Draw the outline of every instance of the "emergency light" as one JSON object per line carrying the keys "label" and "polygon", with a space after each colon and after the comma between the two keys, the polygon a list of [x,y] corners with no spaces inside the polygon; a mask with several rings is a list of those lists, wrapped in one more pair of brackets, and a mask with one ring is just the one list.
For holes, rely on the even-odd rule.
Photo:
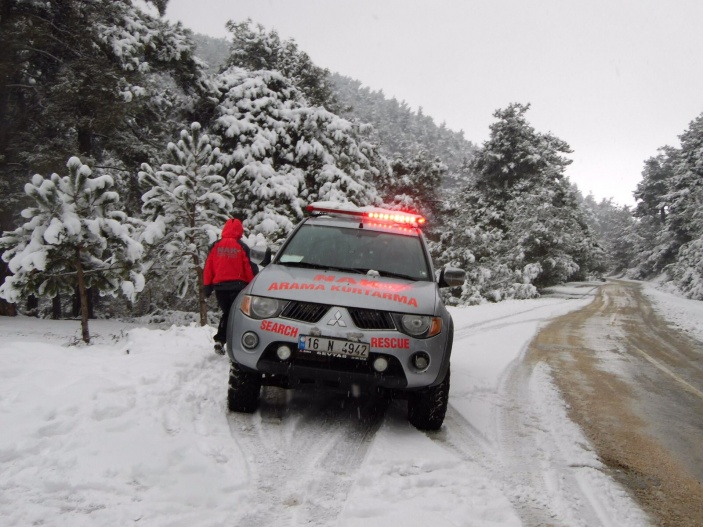
{"label": "emergency light", "polygon": [[316,202],[307,206],[307,211],[311,213],[349,215],[369,219],[379,223],[397,223],[417,226],[421,226],[425,224],[426,220],[423,216],[416,214],[390,210],[374,207],[364,207],[360,208],[349,204],[339,204],[331,202]]}

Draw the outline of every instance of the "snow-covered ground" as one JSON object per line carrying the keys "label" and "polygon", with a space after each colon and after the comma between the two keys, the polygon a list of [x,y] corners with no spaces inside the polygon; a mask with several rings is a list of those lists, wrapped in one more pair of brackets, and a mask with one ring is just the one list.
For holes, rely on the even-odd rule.
{"label": "snow-covered ground", "polygon": [[691,337],[699,341],[703,342],[703,302],[687,299],[676,294],[669,288],[664,285],[650,283],[646,283],[643,289],[645,296],[654,304],[657,311],[663,317],[673,326],[688,334]]}
{"label": "snow-covered ground", "polygon": [[[115,321],[91,321],[94,345],[76,346],[79,322],[0,317],[0,526],[114,526],[118,525],[179,526],[336,525],[345,526],[426,525],[517,526],[528,522],[540,510],[560,525],[646,525],[644,516],[626,494],[604,474],[581,432],[570,421],[547,370],[538,370],[519,388],[505,386],[512,370],[534,334],[550,319],[588,304],[597,284],[571,284],[541,299],[451,309],[456,326],[449,411],[442,431],[422,434],[406,423],[403,402],[393,402],[375,423],[360,425],[367,408],[354,400],[325,406],[328,399],[279,393],[269,394],[262,410],[252,416],[227,414],[225,399],[228,360],[211,352],[213,328],[192,326],[146,327]],[[701,319],[700,302],[684,301],[647,287],[648,294],[671,316],[675,304],[679,325],[694,329]],[[529,408],[522,407],[515,395],[529,399]]]}

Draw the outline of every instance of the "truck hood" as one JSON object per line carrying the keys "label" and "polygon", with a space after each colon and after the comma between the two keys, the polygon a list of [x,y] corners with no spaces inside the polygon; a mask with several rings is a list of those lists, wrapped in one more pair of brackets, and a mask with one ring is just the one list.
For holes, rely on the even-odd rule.
{"label": "truck hood", "polygon": [[378,277],[355,273],[290,267],[271,263],[256,276],[250,287],[250,294],[298,301],[340,306],[374,309],[387,311],[431,315],[435,314],[437,295],[437,283],[426,281],[418,282],[392,278]]}

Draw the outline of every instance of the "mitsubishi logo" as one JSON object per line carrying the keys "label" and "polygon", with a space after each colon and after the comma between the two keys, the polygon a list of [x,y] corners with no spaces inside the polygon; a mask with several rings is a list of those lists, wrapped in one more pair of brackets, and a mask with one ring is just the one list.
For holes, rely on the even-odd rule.
{"label": "mitsubishi logo", "polygon": [[342,316],[341,312],[337,311],[332,319],[330,319],[327,323],[327,325],[334,326],[334,325],[338,325],[341,327],[347,327],[346,323],[342,320],[341,321]]}

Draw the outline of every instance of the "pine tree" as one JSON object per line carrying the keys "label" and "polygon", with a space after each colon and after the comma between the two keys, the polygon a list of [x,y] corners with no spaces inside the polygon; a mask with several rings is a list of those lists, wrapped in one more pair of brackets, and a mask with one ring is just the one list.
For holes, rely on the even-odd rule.
{"label": "pine tree", "polygon": [[307,54],[299,49],[297,43],[292,39],[282,41],[276,30],[268,31],[260,24],[255,25],[248,19],[239,23],[228,21],[227,28],[232,34],[232,42],[227,65],[240,67],[251,71],[266,70],[279,72],[303,93],[310,105],[323,107],[337,114],[341,109],[334,92],[329,70],[316,66]]}
{"label": "pine tree", "polygon": [[586,220],[591,230],[596,236],[599,244],[604,250],[606,257],[606,267],[610,273],[624,273],[632,266],[636,256],[634,248],[635,244],[633,236],[636,226],[636,222],[629,207],[616,205],[612,199],[604,199],[597,203],[592,194],[583,199],[583,207],[586,212]]}
{"label": "pine tree", "polygon": [[563,179],[565,168],[572,162],[562,155],[572,152],[568,144],[552,135],[539,133],[527,122],[525,115],[531,106],[514,103],[504,109],[494,112],[496,122],[490,126],[490,138],[483,146],[483,150],[473,159],[472,168],[477,177],[477,187],[482,188],[491,188],[491,192],[499,196],[502,192],[507,196],[510,188],[519,182],[531,181],[537,184]]}
{"label": "pine tree", "polygon": [[565,142],[551,135],[536,132],[524,117],[529,105],[512,104],[506,109],[495,112],[496,121],[491,127],[490,136],[468,167],[473,173],[461,190],[453,194],[448,206],[457,217],[450,233],[445,233],[440,241],[439,261],[466,269],[470,280],[463,289],[460,301],[472,303],[481,299],[528,298],[537,295],[538,289],[604,270],[604,253],[597,245],[586,223],[585,216],[579,205],[576,193],[563,173],[570,161],[562,155],[572,151]]}
{"label": "pine tree", "polygon": [[145,284],[139,264],[143,251],[142,245],[135,240],[135,229],[130,219],[119,208],[119,194],[115,191],[113,178],[106,174],[93,177],[91,169],[76,157],[71,157],[67,164],[69,174],[63,178],[54,173],[47,179],[37,173],[25,187],[26,194],[35,202],[35,206],[25,209],[21,215],[29,221],[0,239],[0,247],[7,249],[3,256],[13,275],[8,277],[0,288],[0,296],[13,303],[29,295],[54,297],[61,293],[79,292],[82,336],[84,343],[90,343],[87,289],[93,288],[104,294],[113,294],[119,290],[132,300]]}
{"label": "pine tree", "polygon": [[224,223],[232,210],[233,197],[222,174],[223,167],[218,161],[220,150],[212,147],[209,135],[202,133],[200,123],[193,122],[188,130],[182,130],[179,142],[167,144],[172,160],[171,164],[162,164],[159,171],[144,163],[139,173],[140,183],[146,191],[143,197],[143,211],[150,219],[144,233],[144,238],[150,245],[154,245],[154,258],[157,263],[154,271],[167,275],[176,281],[179,296],[184,297],[194,284],[196,293],[201,325],[207,324],[207,307],[202,275],[209,247],[217,238]]}
{"label": "pine tree", "polygon": [[391,165],[392,172],[389,184],[383,189],[384,201],[392,208],[415,212],[424,216],[428,220],[426,234],[434,241],[443,227],[444,220],[443,213],[443,180],[447,172],[447,166],[437,158],[431,159],[429,153],[421,149],[410,161],[406,161],[401,158],[396,158]]}
{"label": "pine tree", "polygon": [[373,126],[371,138],[378,144],[382,154],[388,158],[406,163],[412,163],[415,156],[424,152],[431,153],[433,158],[438,158],[447,168],[443,184],[449,188],[455,185],[454,178],[461,173],[466,162],[472,158],[476,150],[476,146],[465,138],[463,131],[454,132],[442,124],[437,126],[431,117],[412,110],[406,102],[392,98],[388,99],[382,90],[373,91],[367,87],[362,87],[361,82],[333,73],[330,78],[334,85],[335,93],[344,111],[340,115],[350,120],[356,120]]}
{"label": "pine tree", "polygon": [[664,199],[669,212],[666,220],[668,229],[674,237],[679,247],[700,236],[703,231],[703,162],[703,113],[690,123],[686,131],[680,136],[681,147],[676,156],[676,164],[673,177],[669,180],[668,193]]}
{"label": "pine tree", "polygon": [[[0,15],[0,180],[9,182],[8,195],[16,201],[22,200],[21,187],[27,173],[51,171],[76,152],[94,167],[107,166],[109,161],[125,171],[121,183],[124,199],[137,186],[131,175],[138,161],[151,160],[156,152],[155,145],[159,145],[179,129],[189,110],[202,92],[202,72],[192,54],[194,47],[185,30],[152,16],[129,0],[75,0],[47,1],[3,0]],[[8,228],[22,204],[12,203],[0,216],[3,227]],[[163,12],[165,0],[150,2]]]}
{"label": "pine tree", "polygon": [[250,72],[234,66],[215,77],[213,84],[216,90],[213,95],[219,99],[212,131],[218,136],[221,152],[220,160],[227,170],[228,185],[235,198],[235,212],[244,218],[244,228],[262,235],[273,243],[280,242],[303,216],[304,206],[315,201],[338,201],[364,205],[379,202],[376,187],[386,184],[389,169],[386,160],[379,155],[375,146],[365,140],[366,128],[341,118],[321,107],[309,106],[302,93],[279,73],[266,71]]}
{"label": "pine tree", "polygon": [[703,172],[700,161],[703,155],[703,114],[690,123],[682,135],[680,148],[665,147],[660,149],[659,155],[646,161],[641,180],[634,194],[638,202],[634,213],[638,220],[633,230],[632,240],[636,247],[636,257],[633,274],[640,278],[646,278],[665,271],[677,286],[686,294],[695,298],[703,298],[703,279],[700,262],[703,253],[701,237],[703,233]]}
{"label": "pine tree", "polygon": [[691,298],[703,300],[703,163],[703,113],[690,123],[688,128],[681,136],[681,149],[676,157],[677,161],[674,177],[670,179],[669,191],[666,198],[669,213],[666,220],[666,228],[676,252],[676,259],[664,269],[684,294]]}
{"label": "pine tree", "polygon": [[646,278],[662,272],[665,267],[674,261],[680,245],[667,227],[669,208],[668,197],[678,162],[678,150],[671,147],[662,147],[658,155],[645,161],[642,178],[633,194],[637,202],[633,215],[637,219],[632,229],[632,242],[635,249],[635,256],[630,266],[632,275],[637,278]]}
{"label": "pine tree", "polygon": [[671,147],[662,147],[658,155],[645,161],[645,165],[642,174],[642,178],[633,194],[638,204],[634,212],[637,217],[658,216],[662,225],[666,222],[667,210],[666,197],[669,191],[670,183],[674,176],[675,166],[677,162],[677,150]]}

